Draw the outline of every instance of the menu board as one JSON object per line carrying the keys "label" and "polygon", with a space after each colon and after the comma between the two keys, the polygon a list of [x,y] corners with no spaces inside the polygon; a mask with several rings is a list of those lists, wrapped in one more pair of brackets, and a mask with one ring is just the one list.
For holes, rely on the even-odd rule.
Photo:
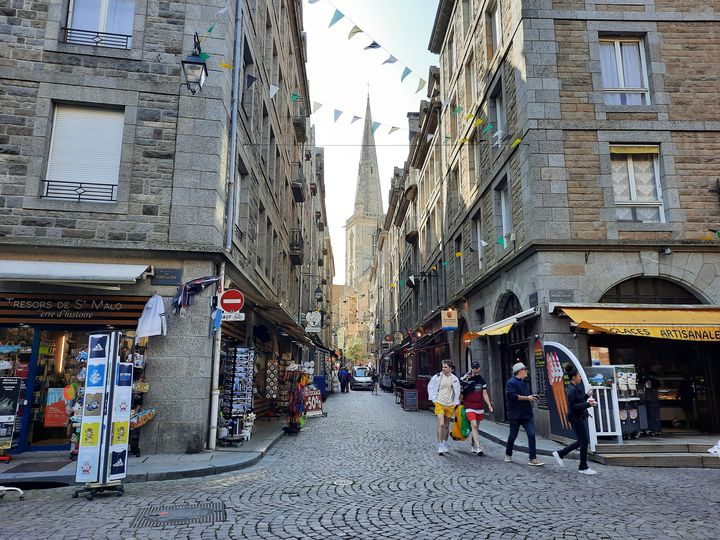
{"label": "menu board", "polygon": [[0,450],[10,449],[12,445],[12,441],[16,423],[16,415],[21,385],[21,379],[16,377],[2,377],[0,380]]}
{"label": "menu board", "polygon": [[418,411],[417,390],[403,389],[403,410],[408,411]]}

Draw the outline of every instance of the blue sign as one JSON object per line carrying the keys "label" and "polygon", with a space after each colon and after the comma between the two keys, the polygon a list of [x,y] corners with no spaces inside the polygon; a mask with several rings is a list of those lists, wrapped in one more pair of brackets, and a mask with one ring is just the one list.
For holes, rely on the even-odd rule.
{"label": "blue sign", "polygon": [[90,341],[89,348],[89,358],[92,359],[103,358],[107,358],[107,354],[108,336],[104,335],[99,336],[93,336]]}
{"label": "blue sign", "polygon": [[97,387],[95,386],[104,387],[105,385],[105,365],[101,364],[90,364],[87,369],[87,381],[86,385],[89,387]]}
{"label": "blue sign", "polygon": [[132,381],[133,365],[129,363],[118,363],[117,382],[117,386],[132,386]]}

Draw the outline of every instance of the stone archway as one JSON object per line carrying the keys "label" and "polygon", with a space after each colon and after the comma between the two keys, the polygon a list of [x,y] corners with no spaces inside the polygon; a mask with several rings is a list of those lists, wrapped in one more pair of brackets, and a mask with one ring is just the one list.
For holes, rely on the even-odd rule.
{"label": "stone archway", "polygon": [[602,303],[649,304],[701,304],[706,303],[686,287],[673,281],[660,277],[634,277],[620,282],[607,289],[598,301]]}

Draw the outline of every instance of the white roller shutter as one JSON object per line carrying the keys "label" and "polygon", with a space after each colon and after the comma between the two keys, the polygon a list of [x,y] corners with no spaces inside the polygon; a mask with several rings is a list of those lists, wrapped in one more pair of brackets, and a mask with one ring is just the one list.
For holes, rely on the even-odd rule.
{"label": "white roller shutter", "polygon": [[120,163],[124,117],[124,111],[64,105],[56,105],[55,114],[47,174],[47,181],[90,183],[117,185]]}

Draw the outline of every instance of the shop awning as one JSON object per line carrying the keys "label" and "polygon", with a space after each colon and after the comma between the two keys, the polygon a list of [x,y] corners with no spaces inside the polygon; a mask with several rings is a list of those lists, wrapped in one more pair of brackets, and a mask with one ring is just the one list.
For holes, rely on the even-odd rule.
{"label": "shop awning", "polygon": [[539,307],[533,307],[511,316],[491,324],[485,326],[479,331],[465,333],[463,338],[466,342],[478,337],[487,336],[496,336],[506,334],[510,331],[513,325],[517,323],[539,315]]}
{"label": "shop awning", "polygon": [[607,333],[619,335],[690,341],[720,341],[720,306],[680,306],[676,305],[610,306],[602,303],[601,305],[551,305],[551,313],[560,311],[572,319],[578,327],[593,332]]}
{"label": "shop awning", "polygon": [[111,264],[45,261],[11,260],[0,260],[0,281],[16,281],[73,284],[79,285],[88,284],[108,285],[131,284],[152,274],[153,270],[151,266],[144,264]]}

